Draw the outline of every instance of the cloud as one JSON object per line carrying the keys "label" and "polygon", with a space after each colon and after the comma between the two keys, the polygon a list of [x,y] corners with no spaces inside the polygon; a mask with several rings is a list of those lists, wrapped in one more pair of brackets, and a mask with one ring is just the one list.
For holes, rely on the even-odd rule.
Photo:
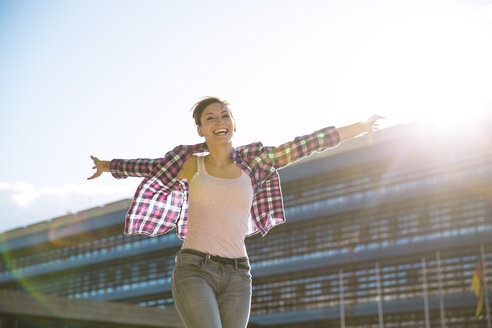
{"label": "cloud", "polygon": [[99,186],[92,184],[85,184],[81,185],[69,184],[59,188],[53,187],[45,187],[37,189],[33,186],[24,182],[18,182],[13,184],[11,189],[12,193],[11,199],[20,206],[27,207],[37,200],[44,197],[49,197],[68,198],[76,196],[92,197],[96,196],[102,196],[127,195],[130,190],[120,186]]}
{"label": "cloud", "polygon": [[113,185],[106,185],[96,184],[89,182],[82,184],[69,184],[59,187],[36,187],[26,182],[17,182],[13,183],[5,182],[0,182],[0,232],[35,223],[51,219],[60,216],[103,205],[112,202],[127,198],[131,198],[139,181],[135,180],[125,183],[119,182]]}
{"label": "cloud", "polygon": [[51,197],[64,198],[68,199],[75,196],[80,196],[92,198],[95,196],[114,196],[116,195],[127,196],[131,189],[120,186],[100,186],[93,184],[84,184],[80,185],[72,184],[68,184],[62,187],[48,187],[36,188],[31,184],[24,182],[17,182],[13,184],[6,182],[0,182],[0,190],[9,191],[11,200],[20,207],[28,207],[38,200],[45,197]]}
{"label": "cloud", "polygon": [[12,188],[12,184],[10,183],[4,182],[0,182],[0,190],[7,190]]}
{"label": "cloud", "polygon": [[34,188],[34,186],[24,182],[19,182],[14,184],[13,184],[11,189],[12,193],[11,199],[20,206],[25,207],[32,203],[32,202],[42,194]]}

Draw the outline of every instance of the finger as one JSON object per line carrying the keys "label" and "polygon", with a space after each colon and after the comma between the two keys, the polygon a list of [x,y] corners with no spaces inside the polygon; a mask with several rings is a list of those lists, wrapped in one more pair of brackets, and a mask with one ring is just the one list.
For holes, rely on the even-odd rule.
{"label": "finger", "polygon": [[372,116],[366,121],[371,122],[373,122],[371,123],[375,122],[380,119],[385,119],[385,117],[381,115],[374,115]]}
{"label": "finger", "polygon": [[96,173],[94,173],[90,178],[89,176],[88,180],[94,179],[100,176],[101,175],[99,172],[99,175],[97,171]]}

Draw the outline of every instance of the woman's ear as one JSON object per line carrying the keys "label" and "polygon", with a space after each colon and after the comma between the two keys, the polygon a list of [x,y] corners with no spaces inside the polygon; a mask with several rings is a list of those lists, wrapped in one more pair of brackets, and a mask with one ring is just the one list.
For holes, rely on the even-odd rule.
{"label": "woman's ear", "polygon": [[199,136],[202,137],[203,137],[203,135],[202,131],[201,126],[197,126],[197,131]]}

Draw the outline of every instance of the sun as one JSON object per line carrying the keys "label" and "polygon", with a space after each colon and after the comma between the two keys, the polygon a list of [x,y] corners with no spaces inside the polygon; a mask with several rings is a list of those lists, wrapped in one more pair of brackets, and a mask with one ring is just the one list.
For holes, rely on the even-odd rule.
{"label": "sun", "polygon": [[[333,107],[357,117],[361,117],[379,114],[386,117],[382,125],[388,126],[418,121],[441,133],[452,133],[461,128],[469,129],[485,120],[490,120],[492,116],[492,62],[491,23],[482,19],[471,8],[452,8],[438,6],[432,9],[409,11],[406,15],[400,14],[397,19],[390,15],[381,18],[385,23],[380,25],[368,23],[365,30],[364,38],[355,39],[344,63],[344,69],[334,87],[333,96]],[[360,36],[354,32],[354,37]]]}

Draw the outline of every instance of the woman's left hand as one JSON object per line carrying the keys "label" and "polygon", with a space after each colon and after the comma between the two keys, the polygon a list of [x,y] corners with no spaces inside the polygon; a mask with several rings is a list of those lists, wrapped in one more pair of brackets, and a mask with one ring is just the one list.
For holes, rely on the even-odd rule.
{"label": "woman's left hand", "polygon": [[362,122],[366,128],[368,134],[373,134],[371,133],[378,129],[379,125],[377,122],[378,120],[386,118],[384,116],[378,115],[374,115]]}

